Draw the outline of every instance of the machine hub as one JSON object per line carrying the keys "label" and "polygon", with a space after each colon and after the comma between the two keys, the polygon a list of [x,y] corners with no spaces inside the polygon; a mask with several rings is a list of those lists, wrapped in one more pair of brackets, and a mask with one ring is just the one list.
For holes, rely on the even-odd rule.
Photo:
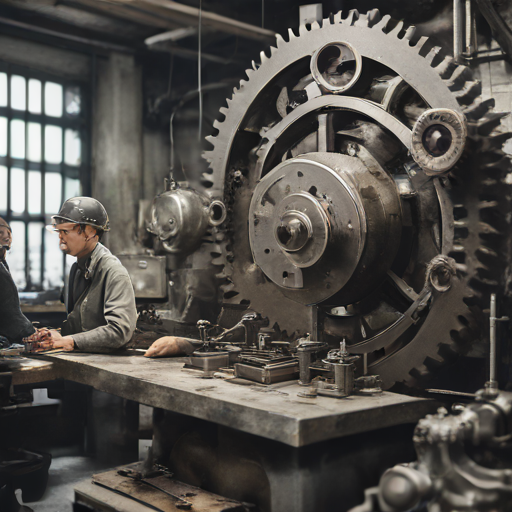
{"label": "machine hub", "polygon": [[[394,182],[384,170],[372,168],[371,172],[358,158],[336,153],[309,153],[281,163],[265,176],[256,187],[250,207],[249,235],[252,252],[256,263],[270,280],[276,284],[286,295],[304,304],[322,302],[342,290],[358,274],[359,266],[370,267],[368,258],[382,258],[390,239],[397,241],[400,236],[400,202]],[[358,294],[349,293],[351,300],[356,300]],[[390,250],[395,256],[396,247]]]}

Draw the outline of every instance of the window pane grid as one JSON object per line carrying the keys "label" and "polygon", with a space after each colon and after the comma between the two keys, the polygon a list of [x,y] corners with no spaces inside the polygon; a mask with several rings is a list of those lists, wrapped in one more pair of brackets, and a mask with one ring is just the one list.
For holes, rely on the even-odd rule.
{"label": "window pane grid", "polygon": [[16,227],[11,260],[16,259],[13,277],[19,288],[27,290],[58,288],[63,284],[66,258],[61,254],[56,237],[44,230],[44,226],[57,211],[63,200],[81,193],[81,177],[87,176],[84,146],[87,139],[87,126],[83,106],[83,87],[0,62],[0,187],[4,187],[4,193],[0,193],[0,214]]}

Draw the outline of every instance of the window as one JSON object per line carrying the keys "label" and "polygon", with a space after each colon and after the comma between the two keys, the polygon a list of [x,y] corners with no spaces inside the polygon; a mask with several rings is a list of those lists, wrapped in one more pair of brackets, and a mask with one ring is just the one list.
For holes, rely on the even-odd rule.
{"label": "window", "polygon": [[64,199],[88,192],[89,186],[89,172],[87,160],[88,121],[84,107],[85,89],[83,84],[73,83],[10,65],[0,63],[0,215],[10,222],[13,233],[13,246],[8,260],[13,277],[19,289],[27,291],[49,290],[62,287],[69,263],[58,247],[58,237],[44,229],[45,225],[51,223],[51,216],[57,213]]}

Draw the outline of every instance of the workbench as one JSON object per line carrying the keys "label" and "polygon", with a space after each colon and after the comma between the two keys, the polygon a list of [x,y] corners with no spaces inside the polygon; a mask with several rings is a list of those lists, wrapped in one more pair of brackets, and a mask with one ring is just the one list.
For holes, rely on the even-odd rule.
{"label": "workbench", "polygon": [[[341,399],[325,397],[302,398],[297,395],[303,388],[294,381],[265,386],[233,378],[203,378],[202,372],[184,368],[185,358],[171,358],[149,359],[134,351],[110,355],[70,353],[36,356],[41,364],[51,364],[38,370],[42,380],[63,379],[91,386],[95,389],[150,406],[212,423],[219,433],[218,438],[228,440],[238,438],[242,444],[252,445],[257,453],[265,453],[265,469],[269,482],[271,496],[269,510],[299,512],[312,510],[318,480],[327,481],[325,473],[342,472],[359,457],[354,447],[367,449],[366,456],[381,458],[380,463],[385,465],[390,457],[400,460],[400,446],[408,443],[412,448],[412,439],[403,439],[403,435],[412,436],[412,426],[426,414],[434,412],[439,404],[432,400],[386,392],[372,396],[353,396]],[[30,377],[20,372],[14,376],[13,384],[35,382],[35,370]],[[334,498],[330,498],[314,512],[330,509]],[[408,425],[409,430],[395,430],[399,425]],[[207,489],[213,492],[223,493],[223,489]],[[384,442],[388,435],[390,442]],[[288,461],[283,467],[283,459]]]}

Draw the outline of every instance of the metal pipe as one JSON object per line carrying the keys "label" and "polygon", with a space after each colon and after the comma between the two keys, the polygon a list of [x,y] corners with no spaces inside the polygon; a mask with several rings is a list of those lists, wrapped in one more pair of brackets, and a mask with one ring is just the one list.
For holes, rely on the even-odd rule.
{"label": "metal pipe", "polygon": [[490,307],[490,382],[492,383],[496,382],[496,294],[491,294]]}
{"label": "metal pipe", "polygon": [[454,60],[458,61],[462,52],[462,21],[461,17],[462,5],[462,0],[454,0],[453,5],[453,44]]}

